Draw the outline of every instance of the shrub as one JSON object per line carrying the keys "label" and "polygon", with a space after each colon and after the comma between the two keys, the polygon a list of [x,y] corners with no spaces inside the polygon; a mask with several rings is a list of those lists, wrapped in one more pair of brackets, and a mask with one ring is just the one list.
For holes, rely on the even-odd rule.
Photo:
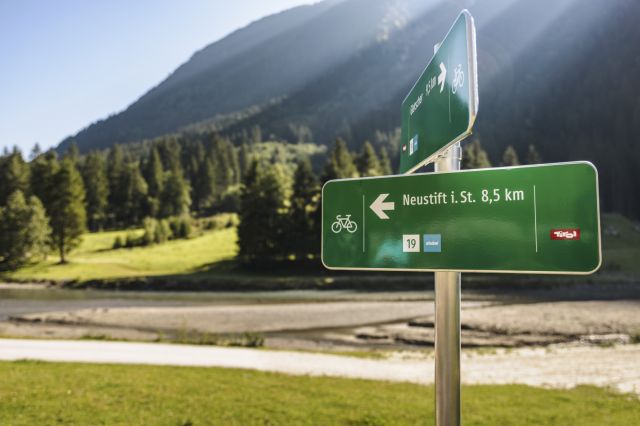
{"label": "shrub", "polygon": [[189,238],[192,232],[191,219],[188,215],[181,216],[171,217],[169,224],[174,238],[176,239],[185,238]]}
{"label": "shrub", "polygon": [[155,241],[156,228],[158,227],[158,221],[155,219],[150,217],[146,217],[143,221],[144,235],[143,233],[141,244],[144,245],[149,245],[154,243]]}
{"label": "shrub", "polygon": [[117,236],[114,241],[112,248],[115,249],[121,249],[123,246],[123,242],[121,236]]}
{"label": "shrub", "polygon": [[154,242],[159,244],[165,242],[169,240],[173,237],[171,230],[167,221],[163,219],[163,220],[158,221],[154,231],[154,239],[153,237]]}
{"label": "shrub", "polygon": [[200,222],[202,228],[206,230],[216,230],[234,227],[239,224],[239,220],[236,214],[223,213],[209,218],[203,219]]}
{"label": "shrub", "polygon": [[139,239],[133,233],[129,233],[126,235],[125,246],[125,247],[130,248],[132,248],[138,245],[139,245]]}

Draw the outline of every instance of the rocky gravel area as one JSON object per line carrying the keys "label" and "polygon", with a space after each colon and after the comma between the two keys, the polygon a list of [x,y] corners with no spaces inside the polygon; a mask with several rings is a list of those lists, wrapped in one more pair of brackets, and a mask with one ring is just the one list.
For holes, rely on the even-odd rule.
{"label": "rocky gravel area", "polygon": [[[100,336],[107,338],[137,340],[151,340],[166,332],[180,333],[184,331],[217,334],[246,333],[264,333],[267,345],[281,348],[310,349],[355,348],[432,347],[434,343],[433,315],[434,306],[432,301],[341,301],[317,303],[271,303],[244,305],[121,307],[48,312],[13,316],[9,322],[0,323],[0,335],[69,338]],[[602,345],[637,342],[640,337],[640,300],[549,302],[498,305],[493,302],[462,302],[462,347],[505,347],[544,346],[558,343],[577,342]]]}

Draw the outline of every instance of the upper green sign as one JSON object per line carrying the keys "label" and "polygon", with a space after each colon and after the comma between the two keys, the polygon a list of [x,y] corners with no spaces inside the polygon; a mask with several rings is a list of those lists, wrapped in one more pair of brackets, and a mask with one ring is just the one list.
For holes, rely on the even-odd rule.
{"label": "upper green sign", "polygon": [[449,270],[467,272],[565,273],[587,274],[596,271],[601,263],[599,206],[597,172],[590,162],[578,162],[529,166],[473,170],[457,172],[420,174],[329,181],[322,189],[322,262],[331,269],[417,270],[426,271]]}
{"label": "upper green sign", "polygon": [[470,134],[476,115],[478,106],[475,28],[473,18],[465,9],[453,25],[439,47],[437,51],[401,105],[402,123],[402,132],[400,162],[400,173],[409,173],[427,163],[434,161],[438,153],[452,144],[461,140]]}

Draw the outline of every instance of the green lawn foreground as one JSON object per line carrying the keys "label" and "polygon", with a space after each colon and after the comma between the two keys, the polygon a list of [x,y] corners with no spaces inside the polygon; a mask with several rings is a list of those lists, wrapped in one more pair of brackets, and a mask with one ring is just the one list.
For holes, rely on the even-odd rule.
{"label": "green lawn foreground", "polygon": [[[62,424],[67,425],[103,424],[108,425],[208,425],[212,424],[239,425],[265,424],[376,425],[434,424],[434,400],[433,387],[397,383],[331,378],[313,378],[231,369],[50,363],[20,361],[0,363],[0,425]],[[617,394],[593,387],[581,387],[571,390],[550,390],[517,385],[503,386],[466,386],[462,392],[462,412],[464,425],[625,425],[640,424],[640,402],[636,396]]]}

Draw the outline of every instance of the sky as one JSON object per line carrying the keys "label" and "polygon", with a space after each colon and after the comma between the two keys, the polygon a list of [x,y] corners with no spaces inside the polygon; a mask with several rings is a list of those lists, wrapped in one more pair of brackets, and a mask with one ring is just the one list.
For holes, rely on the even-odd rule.
{"label": "sky", "polygon": [[303,4],[311,4],[318,0],[184,0],[134,0],[87,1],[81,0],[7,0],[0,3],[0,148],[18,146],[26,155],[37,141],[42,149],[55,146],[67,136],[74,134],[91,123],[124,109],[147,91],[169,75],[179,65],[187,61],[194,52],[261,17]]}

